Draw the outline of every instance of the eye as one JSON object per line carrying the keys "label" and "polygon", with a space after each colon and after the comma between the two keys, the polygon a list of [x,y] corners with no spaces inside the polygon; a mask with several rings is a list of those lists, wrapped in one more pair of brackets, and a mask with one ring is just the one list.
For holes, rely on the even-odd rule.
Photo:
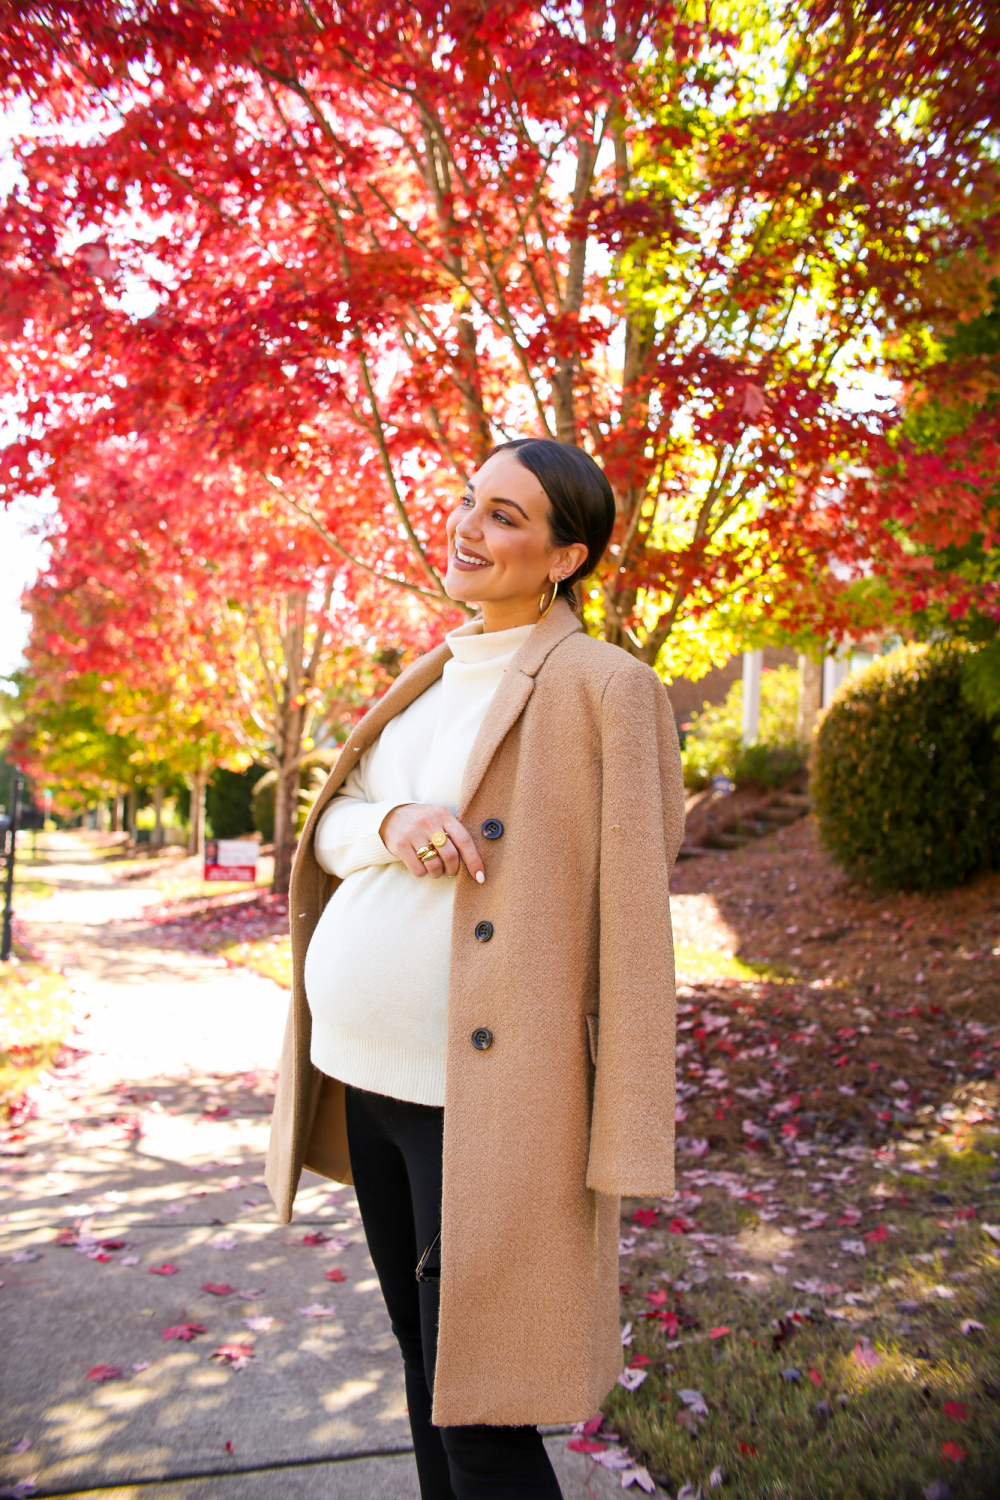
{"label": "eye", "polygon": [[460,504],[464,508],[470,508],[475,505],[474,497],[468,494],[464,494],[461,498]]}
{"label": "eye", "polygon": [[505,512],[499,511],[494,511],[492,514],[492,519],[503,522],[506,525],[511,526],[514,524],[509,516]]}

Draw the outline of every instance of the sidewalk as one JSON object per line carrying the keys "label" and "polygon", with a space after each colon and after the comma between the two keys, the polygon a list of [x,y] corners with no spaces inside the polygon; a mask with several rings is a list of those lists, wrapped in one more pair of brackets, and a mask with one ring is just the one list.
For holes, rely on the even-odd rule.
{"label": "sidewalk", "polygon": [[[33,1114],[17,1127],[5,1150],[0,1198],[0,1286],[4,1355],[0,1376],[0,1493],[169,1497],[417,1497],[400,1363],[350,1191],[307,1176],[293,1226],[277,1226],[262,1178],[274,1076],[288,994],[269,981],[208,956],[152,947],[141,910],[159,896],[146,885],[117,882],[112,871],[83,851],[47,872],[59,889],[29,910],[28,940],[65,971],[77,996],[76,1057],[32,1091]],[[613,1475],[592,1474],[585,1490],[585,1461],[554,1434],[549,1440],[566,1497],[619,1493]]]}

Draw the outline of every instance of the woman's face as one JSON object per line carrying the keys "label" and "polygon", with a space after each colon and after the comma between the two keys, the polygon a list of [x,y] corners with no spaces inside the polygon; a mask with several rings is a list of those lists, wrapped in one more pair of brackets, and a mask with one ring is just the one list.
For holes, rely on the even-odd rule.
{"label": "woman's face", "polygon": [[488,459],[471,480],[464,498],[447,520],[448,566],[444,587],[452,600],[482,604],[486,618],[500,606],[506,614],[514,611],[537,616],[540,596],[551,588],[548,580],[570,575],[584,562],[588,549],[579,543],[566,547],[554,547],[548,523],[549,501],[537,478],[510,453],[501,452]]}

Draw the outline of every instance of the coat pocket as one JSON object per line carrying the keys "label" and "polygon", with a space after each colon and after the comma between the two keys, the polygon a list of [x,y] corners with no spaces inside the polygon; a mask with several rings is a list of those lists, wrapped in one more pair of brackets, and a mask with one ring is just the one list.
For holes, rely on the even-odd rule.
{"label": "coat pocket", "polygon": [[598,1056],[599,1018],[599,1014],[588,1014],[585,1018],[587,1026],[590,1055],[592,1063],[596,1068]]}

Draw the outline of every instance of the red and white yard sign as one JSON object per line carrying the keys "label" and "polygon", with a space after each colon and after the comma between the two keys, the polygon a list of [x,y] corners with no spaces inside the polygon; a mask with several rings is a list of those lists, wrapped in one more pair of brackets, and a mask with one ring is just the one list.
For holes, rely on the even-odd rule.
{"label": "red and white yard sign", "polygon": [[247,840],[211,840],[206,840],[204,876],[206,881],[240,881],[255,882],[257,861],[260,847],[259,842]]}

